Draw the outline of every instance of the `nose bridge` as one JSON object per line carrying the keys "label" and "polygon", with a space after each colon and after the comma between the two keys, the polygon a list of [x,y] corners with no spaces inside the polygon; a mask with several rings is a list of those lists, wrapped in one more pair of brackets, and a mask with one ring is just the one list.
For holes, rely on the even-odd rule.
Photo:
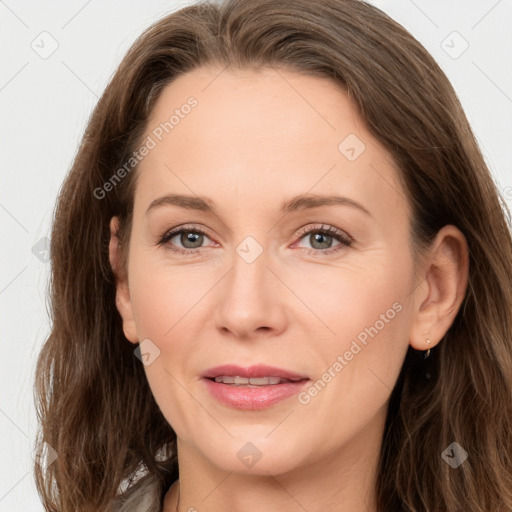
{"label": "nose bridge", "polygon": [[253,236],[247,236],[235,248],[235,253],[232,260],[233,266],[231,274],[229,278],[229,292],[237,302],[239,308],[243,309],[252,303],[252,307],[257,306],[257,302],[262,300],[268,292],[267,285],[268,285],[269,271],[267,267],[269,258],[269,251]]}
{"label": "nose bridge", "polygon": [[276,299],[275,286],[272,281],[276,279],[272,272],[267,268],[270,262],[270,254],[254,236],[247,236],[236,246],[233,254],[231,270],[224,281],[217,314],[218,326],[226,328],[238,335],[246,336],[260,327],[273,328],[280,328],[279,323],[282,319],[279,306]]}

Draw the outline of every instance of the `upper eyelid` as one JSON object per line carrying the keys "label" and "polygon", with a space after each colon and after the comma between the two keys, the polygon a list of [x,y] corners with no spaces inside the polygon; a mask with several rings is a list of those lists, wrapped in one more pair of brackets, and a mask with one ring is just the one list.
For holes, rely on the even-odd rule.
{"label": "upper eyelid", "polygon": [[167,238],[172,235],[172,237],[184,231],[198,232],[212,238],[207,228],[200,227],[192,225],[182,225],[175,228],[170,229],[165,232],[162,237]]}
{"label": "upper eyelid", "polygon": [[330,233],[334,235],[337,234],[340,236],[345,236],[351,239],[353,238],[345,231],[329,224],[321,223],[316,223],[317,228],[308,224],[300,228],[296,233],[301,236],[308,233],[313,232],[325,232]]}

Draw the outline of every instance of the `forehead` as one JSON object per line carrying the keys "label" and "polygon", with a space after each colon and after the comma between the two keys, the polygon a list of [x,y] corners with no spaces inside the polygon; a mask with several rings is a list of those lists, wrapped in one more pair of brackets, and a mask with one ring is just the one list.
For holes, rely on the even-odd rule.
{"label": "forehead", "polygon": [[307,193],[342,193],[362,202],[372,202],[376,214],[389,207],[406,206],[397,171],[390,155],[369,132],[343,89],[330,80],[280,69],[242,70],[226,70],[202,67],[180,76],[164,89],[153,109],[146,129],[145,138],[151,138],[155,145],[139,165],[138,201],[147,205],[163,192],[183,193],[217,197],[219,202],[250,205],[256,208],[271,207],[275,200],[276,209],[281,205],[283,197]]}

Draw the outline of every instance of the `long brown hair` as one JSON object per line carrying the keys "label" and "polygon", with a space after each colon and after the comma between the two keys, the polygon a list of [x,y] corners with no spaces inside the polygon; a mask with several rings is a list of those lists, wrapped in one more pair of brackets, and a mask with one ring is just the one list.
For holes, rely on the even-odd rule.
{"label": "long brown hair", "polygon": [[[176,77],[202,65],[239,69],[273,66],[333,80],[350,96],[371,133],[385,146],[396,163],[413,211],[413,249],[426,249],[442,226],[452,223],[462,231],[468,241],[470,261],[468,288],[453,324],[426,361],[410,346],[390,400],[380,459],[377,491],[379,512],[416,511],[512,511],[512,245],[509,211],[489,172],[460,103],[448,79],[422,45],[401,26],[378,9],[359,0],[229,0],[221,4],[203,2],[171,14],[153,25],[136,41],[120,65],[93,112],[72,167],[60,191],[54,217],[51,245],[51,332],[38,358],[35,384],[36,404],[40,427],[36,443],[47,442],[59,455],[47,468],[35,463],[36,484],[46,509],[64,512],[107,510],[121,485],[137,486],[131,479],[141,468],[159,481],[162,501],[167,488],[178,478],[175,434],[153,399],[141,362],[134,355],[134,346],[126,340],[115,304],[115,278],[108,259],[109,221],[115,214],[121,218],[120,238],[126,255],[131,226],[136,167],[106,193],[97,193],[140,145],[151,109],[165,86]],[[469,454],[469,459],[455,469],[444,461],[441,453],[455,441]]]}

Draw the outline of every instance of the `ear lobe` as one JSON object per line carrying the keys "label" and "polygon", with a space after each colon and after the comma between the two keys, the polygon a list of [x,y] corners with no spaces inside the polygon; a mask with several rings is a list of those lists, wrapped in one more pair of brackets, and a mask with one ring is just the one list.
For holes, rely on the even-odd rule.
{"label": "ear lobe", "polygon": [[[417,350],[424,350],[434,347],[444,336],[454,321],[465,295],[468,281],[469,263],[468,245],[465,237],[459,229],[452,225],[446,225],[439,231],[433,244],[433,248],[428,258],[423,282],[415,291],[415,310],[410,332],[410,345]],[[430,345],[425,339],[431,340]]]}
{"label": "ear lobe", "polygon": [[116,287],[116,307],[123,321],[123,330],[126,338],[133,343],[138,343],[139,341],[133,314],[128,283],[127,269],[121,269],[121,251],[119,243],[119,239],[117,235],[119,227],[119,217],[112,217],[110,225],[109,260],[115,277]]}

